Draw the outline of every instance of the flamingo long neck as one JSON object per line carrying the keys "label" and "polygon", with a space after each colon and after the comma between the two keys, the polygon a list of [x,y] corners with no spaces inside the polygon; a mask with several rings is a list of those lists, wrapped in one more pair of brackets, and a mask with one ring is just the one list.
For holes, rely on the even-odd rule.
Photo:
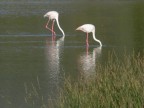
{"label": "flamingo long neck", "polygon": [[62,28],[60,27],[58,18],[56,18],[56,20],[58,27],[62,33],[63,35],[64,38],[65,36],[65,34]]}
{"label": "flamingo long neck", "polygon": [[102,46],[102,44],[100,40],[96,39],[95,34],[95,30],[92,31],[93,39],[98,42],[99,42],[100,46]]}

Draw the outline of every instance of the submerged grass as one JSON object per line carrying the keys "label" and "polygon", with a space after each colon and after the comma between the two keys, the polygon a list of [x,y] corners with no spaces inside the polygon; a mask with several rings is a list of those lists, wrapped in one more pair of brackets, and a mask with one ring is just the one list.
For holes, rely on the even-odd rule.
{"label": "submerged grass", "polygon": [[130,54],[132,55],[125,54],[124,59],[120,59],[113,53],[114,54],[110,54],[109,59],[105,64],[106,65],[98,64],[97,64],[95,76],[92,76],[87,79],[86,79],[82,77],[77,81],[73,81],[69,78],[65,78],[64,85],[60,93],[60,96],[58,106],[61,108],[127,108],[140,108],[144,107],[144,57],[141,57],[140,54],[134,55],[136,54]]}

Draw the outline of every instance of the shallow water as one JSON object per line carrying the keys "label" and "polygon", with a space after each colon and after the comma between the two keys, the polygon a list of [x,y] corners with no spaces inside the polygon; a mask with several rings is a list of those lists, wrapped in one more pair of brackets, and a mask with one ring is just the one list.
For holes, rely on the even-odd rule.
{"label": "shallow water", "polygon": [[[86,78],[91,75],[95,74],[96,68],[96,63],[99,62],[104,64],[107,61],[108,55],[111,51],[115,51],[119,58],[126,51],[130,53],[134,51],[137,53],[143,51],[144,45],[144,13],[143,15],[144,7],[144,2],[135,2],[125,1],[117,2],[111,1],[107,2],[105,1],[101,2],[93,1],[66,1],[68,0],[58,1],[59,0],[51,1],[44,0],[38,1],[30,0],[28,1],[8,0],[4,0],[0,2],[0,87],[0,107],[7,108],[20,108],[31,107],[31,105],[38,108],[42,105],[42,102],[48,104],[49,100],[53,100],[58,96],[59,86],[61,86],[64,75],[77,79],[83,72]],[[61,26],[65,32],[66,36],[64,40],[60,37],[63,36],[55,24],[56,35],[57,35],[56,39],[53,41],[51,37],[51,32],[44,28],[47,21],[47,19],[42,16],[49,10],[55,10],[59,12],[60,16],[59,20]],[[93,40],[91,36],[89,36],[89,42],[90,46],[87,49],[85,42],[85,33],[79,31],[75,31],[76,28],[85,23],[93,23],[96,27],[96,37],[101,40],[103,44],[103,48],[100,48],[98,43]],[[32,95],[30,100],[28,97],[28,92],[32,93],[36,89],[39,95],[39,96]],[[31,101],[31,100],[35,103],[30,105]],[[27,98],[28,100],[30,102],[26,102]]]}

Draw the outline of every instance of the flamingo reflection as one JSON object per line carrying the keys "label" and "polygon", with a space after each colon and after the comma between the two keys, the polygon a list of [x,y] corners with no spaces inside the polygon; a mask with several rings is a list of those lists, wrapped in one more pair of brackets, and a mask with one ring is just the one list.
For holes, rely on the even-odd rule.
{"label": "flamingo reflection", "polygon": [[49,77],[48,83],[49,91],[48,89],[49,93],[48,94],[51,99],[57,97],[58,89],[60,81],[59,78],[60,80],[59,73],[60,75],[61,63],[60,64],[63,52],[64,38],[65,37],[62,37],[56,41],[48,41],[47,39],[46,44],[45,50],[46,60],[46,67],[45,65],[47,72],[48,75],[47,76]]}
{"label": "flamingo reflection", "polygon": [[101,54],[102,47],[101,46],[93,49],[93,50],[90,54],[89,50],[88,52],[89,48],[87,45],[86,49],[86,53],[83,53],[80,57],[79,59],[80,67],[79,67],[81,75],[87,79],[88,77],[94,75],[95,74],[96,62],[99,57]]}

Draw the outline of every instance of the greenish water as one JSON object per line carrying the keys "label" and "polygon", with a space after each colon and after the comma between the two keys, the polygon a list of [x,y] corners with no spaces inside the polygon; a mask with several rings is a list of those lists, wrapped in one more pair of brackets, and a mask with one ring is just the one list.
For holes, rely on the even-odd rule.
{"label": "greenish water", "polygon": [[[70,76],[77,79],[83,72],[87,78],[90,74],[94,74],[96,69],[96,63],[99,62],[104,64],[108,57],[109,52],[114,51],[118,54],[118,58],[126,51],[130,53],[134,51],[137,53],[142,52],[144,47],[144,2],[134,1],[123,1],[119,2],[113,1],[104,1],[100,2],[96,1],[65,1],[67,0],[59,1],[45,1],[47,0],[36,1],[32,0],[28,1],[4,0],[0,2],[0,107],[5,108],[21,108],[30,107],[28,103],[25,102],[25,96],[27,98],[26,87],[32,87],[31,82],[36,88],[40,82],[40,89],[38,89],[40,95],[39,97],[43,96],[43,102],[48,104],[48,100],[57,98],[59,89],[57,88],[62,85],[63,75]],[[57,36],[56,40],[52,42],[51,36],[51,32],[44,28],[47,21],[48,20],[43,18],[43,16],[46,12],[51,10],[55,10],[59,12],[60,16],[59,20],[61,26],[65,32],[66,36],[64,40],[60,38],[62,35],[56,25],[55,29]],[[86,33],[75,31],[76,28],[85,23],[93,23],[96,27],[96,37],[102,41],[103,46],[100,50],[98,43],[94,42],[91,36],[89,36],[90,44],[88,51],[86,51],[85,38]],[[41,104],[41,99],[35,103],[34,107],[40,108]]]}

